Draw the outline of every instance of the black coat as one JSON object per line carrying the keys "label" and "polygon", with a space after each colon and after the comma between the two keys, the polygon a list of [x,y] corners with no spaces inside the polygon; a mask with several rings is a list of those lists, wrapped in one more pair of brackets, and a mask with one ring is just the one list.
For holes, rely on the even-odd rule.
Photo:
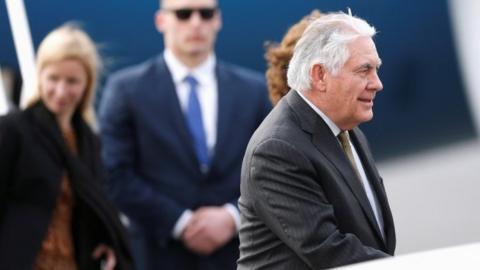
{"label": "black coat", "polygon": [[66,171],[71,182],[71,186],[75,196],[75,205],[73,212],[72,230],[74,235],[75,253],[79,269],[100,269],[99,261],[94,261],[90,254],[99,243],[105,243],[114,248],[117,259],[117,269],[131,269],[131,259],[127,239],[123,227],[119,221],[117,211],[113,208],[103,192],[101,186],[104,177],[100,159],[98,139],[78,114],[74,116],[73,123],[77,139],[78,156],[73,156],[68,150],[54,116],[40,102],[24,111],[16,112],[0,118],[0,269],[31,269],[45,237],[59,195],[62,173]]}

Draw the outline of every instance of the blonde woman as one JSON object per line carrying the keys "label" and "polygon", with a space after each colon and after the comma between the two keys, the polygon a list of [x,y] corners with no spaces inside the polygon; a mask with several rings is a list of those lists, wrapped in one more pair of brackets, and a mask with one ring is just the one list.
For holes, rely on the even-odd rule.
{"label": "blonde woman", "polygon": [[37,54],[37,69],[38,75],[37,96],[26,110],[0,118],[0,269],[60,269],[64,270],[79,269],[131,269],[131,261],[126,238],[116,211],[106,199],[101,187],[104,175],[100,159],[99,142],[89,126],[94,122],[91,104],[100,63],[95,45],[85,32],[72,25],[65,25],[49,33],[39,46]]}

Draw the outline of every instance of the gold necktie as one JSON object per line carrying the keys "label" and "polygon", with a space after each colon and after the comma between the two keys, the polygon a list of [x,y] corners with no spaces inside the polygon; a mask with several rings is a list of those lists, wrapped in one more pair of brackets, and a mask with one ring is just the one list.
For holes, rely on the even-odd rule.
{"label": "gold necktie", "polygon": [[358,176],[359,176],[359,172],[354,159],[352,150],[350,145],[348,131],[343,131],[337,136],[342,146],[343,150],[344,151],[352,166],[357,175]]}

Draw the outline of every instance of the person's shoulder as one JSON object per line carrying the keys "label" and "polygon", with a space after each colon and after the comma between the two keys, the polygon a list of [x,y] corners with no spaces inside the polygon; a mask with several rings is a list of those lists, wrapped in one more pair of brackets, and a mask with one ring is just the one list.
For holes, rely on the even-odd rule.
{"label": "person's shoulder", "polygon": [[310,147],[308,137],[301,129],[300,125],[293,119],[292,115],[284,115],[280,117],[276,114],[269,114],[267,117],[257,129],[252,136],[247,147],[247,153],[251,154],[256,153],[260,153],[266,150],[270,152],[275,150],[288,149],[299,153]]}
{"label": "person's shoulder", "polygon": [[291,109],[286,102],[281,102],[277,104],[267,116],[258,128],[257,130],[258,136],[265,138],[273,138],[283,140],[289,140],[292,138],[293,134],[300,133],[301,130],[299,121]]}
{"label": "person's shoulder", "polygon": [[217,65],[220,73],[224,73],[234,79],[237,79],[246,82],[246,83],[257,84],[264,86],[266,82],[263,74],[257,71],[244,67],[230,63],[219,60]]}
{"label": "person's shoulder", "polygon": [[18,122],[25,117],[26,112],[21,110],[15,109],[17,110],[13,110],[8,113],[4,115],[0,116],[0,124],[5,125],[13,125],[13,124]]}
{"label": "person's shoulder", "polygon": [[163,62],[163,57],[160,55],[158,55],[138,64],[133,65],[125,67],[114,72],[108,77],[109,81],[121,82],[125,83],[144,80],[147,77],[155,74]]}
{"label": "person's shoulder", "polygon": [[0,133],[16,133],[23,128],[21,127],[26,125],[27,115],[27,111],[15,110],[5,114],[7,115],[0,116]]}
{"label": "person's shoulder", "polygon": [[164,69],[164,62],[163,58],[161,55],[153,57],[141,63],[118,70],[109,75],[102,93],[102,97],[104,95],[109,96],[114,99],[120,98],[124,95],[131,95],[145,89],[151,89],[147,86],[158,80],[158,75],[162,73],[158,70]]}

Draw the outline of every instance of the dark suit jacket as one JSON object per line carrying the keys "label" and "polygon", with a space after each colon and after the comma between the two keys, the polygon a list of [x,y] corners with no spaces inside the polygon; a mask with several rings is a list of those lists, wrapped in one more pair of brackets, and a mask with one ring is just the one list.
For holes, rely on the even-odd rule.
{"label": "dark suit jacket", "polygon": [[118,205],[132,221],[132,235],[144,238],[146,243],[144,252],[149,269],[234,269],[238,253],[238,239],[236,238],[211,256],[197,256],[186,249],[182,244],[171,237],[174,225],[185,209],[196,209],[202,206],[220,206],[226,203],[236,204],[239,196],[239,190],[241,162],[248,140],[270,109],[265,83],[261,76],[250,71],[218,62],[216,68],[216,74],[218,85],[218,113],[217,140],[209,174],[201,173],[187,125],[179,103],[172,78],[162,56],[160,56],[142,64],[119,72],[111,76],[105,89],[100,108],[101,135],[104,148],[103,157],[109,172],[109,186],[111,194]]}
{"label": "dark suit jacket", "polygon": [[378,173],[364,135],[357,127],[350,132],[353,143],[360,157],[373,190],[376,194],[383,214],[386,239],[382,238],[364,189],[342,149],[338,141],[322,118],[302,99],[296,91],[290,91],[272,111],[252,137],[247,149],[242,168],[241,195],[239,202],[242,222],[240,233],[240,258],[238,262],[238,269],[283,269],[287,270],[302,269],[322,269],[377,258],[393,255],[395,247],[395,236],[393,220],[381,178]]}
{"label": "dark suit jacket", "polygon": [[31,269],[41,247],[42,242],[46,235],[59,194],[62,173],[67,171],[75,200],[72,225],[77,263],[79,269],[100,269],[100,262],[92,260],[91,253],[101,242],[110,245],[115,251],[117,259],[118,269],[132,269],[132,259],[129,251],[127,235],[118,218],[118,213],[104,195],[101,184],[104,175],[101,164],[99,143],[96,137],[78,115],[73,118],[79,152],[78,156],[73,156],[68,150],[54,117],[42,104],[38,103],[24,111],[14,113],[0,118],[0,269]]}

